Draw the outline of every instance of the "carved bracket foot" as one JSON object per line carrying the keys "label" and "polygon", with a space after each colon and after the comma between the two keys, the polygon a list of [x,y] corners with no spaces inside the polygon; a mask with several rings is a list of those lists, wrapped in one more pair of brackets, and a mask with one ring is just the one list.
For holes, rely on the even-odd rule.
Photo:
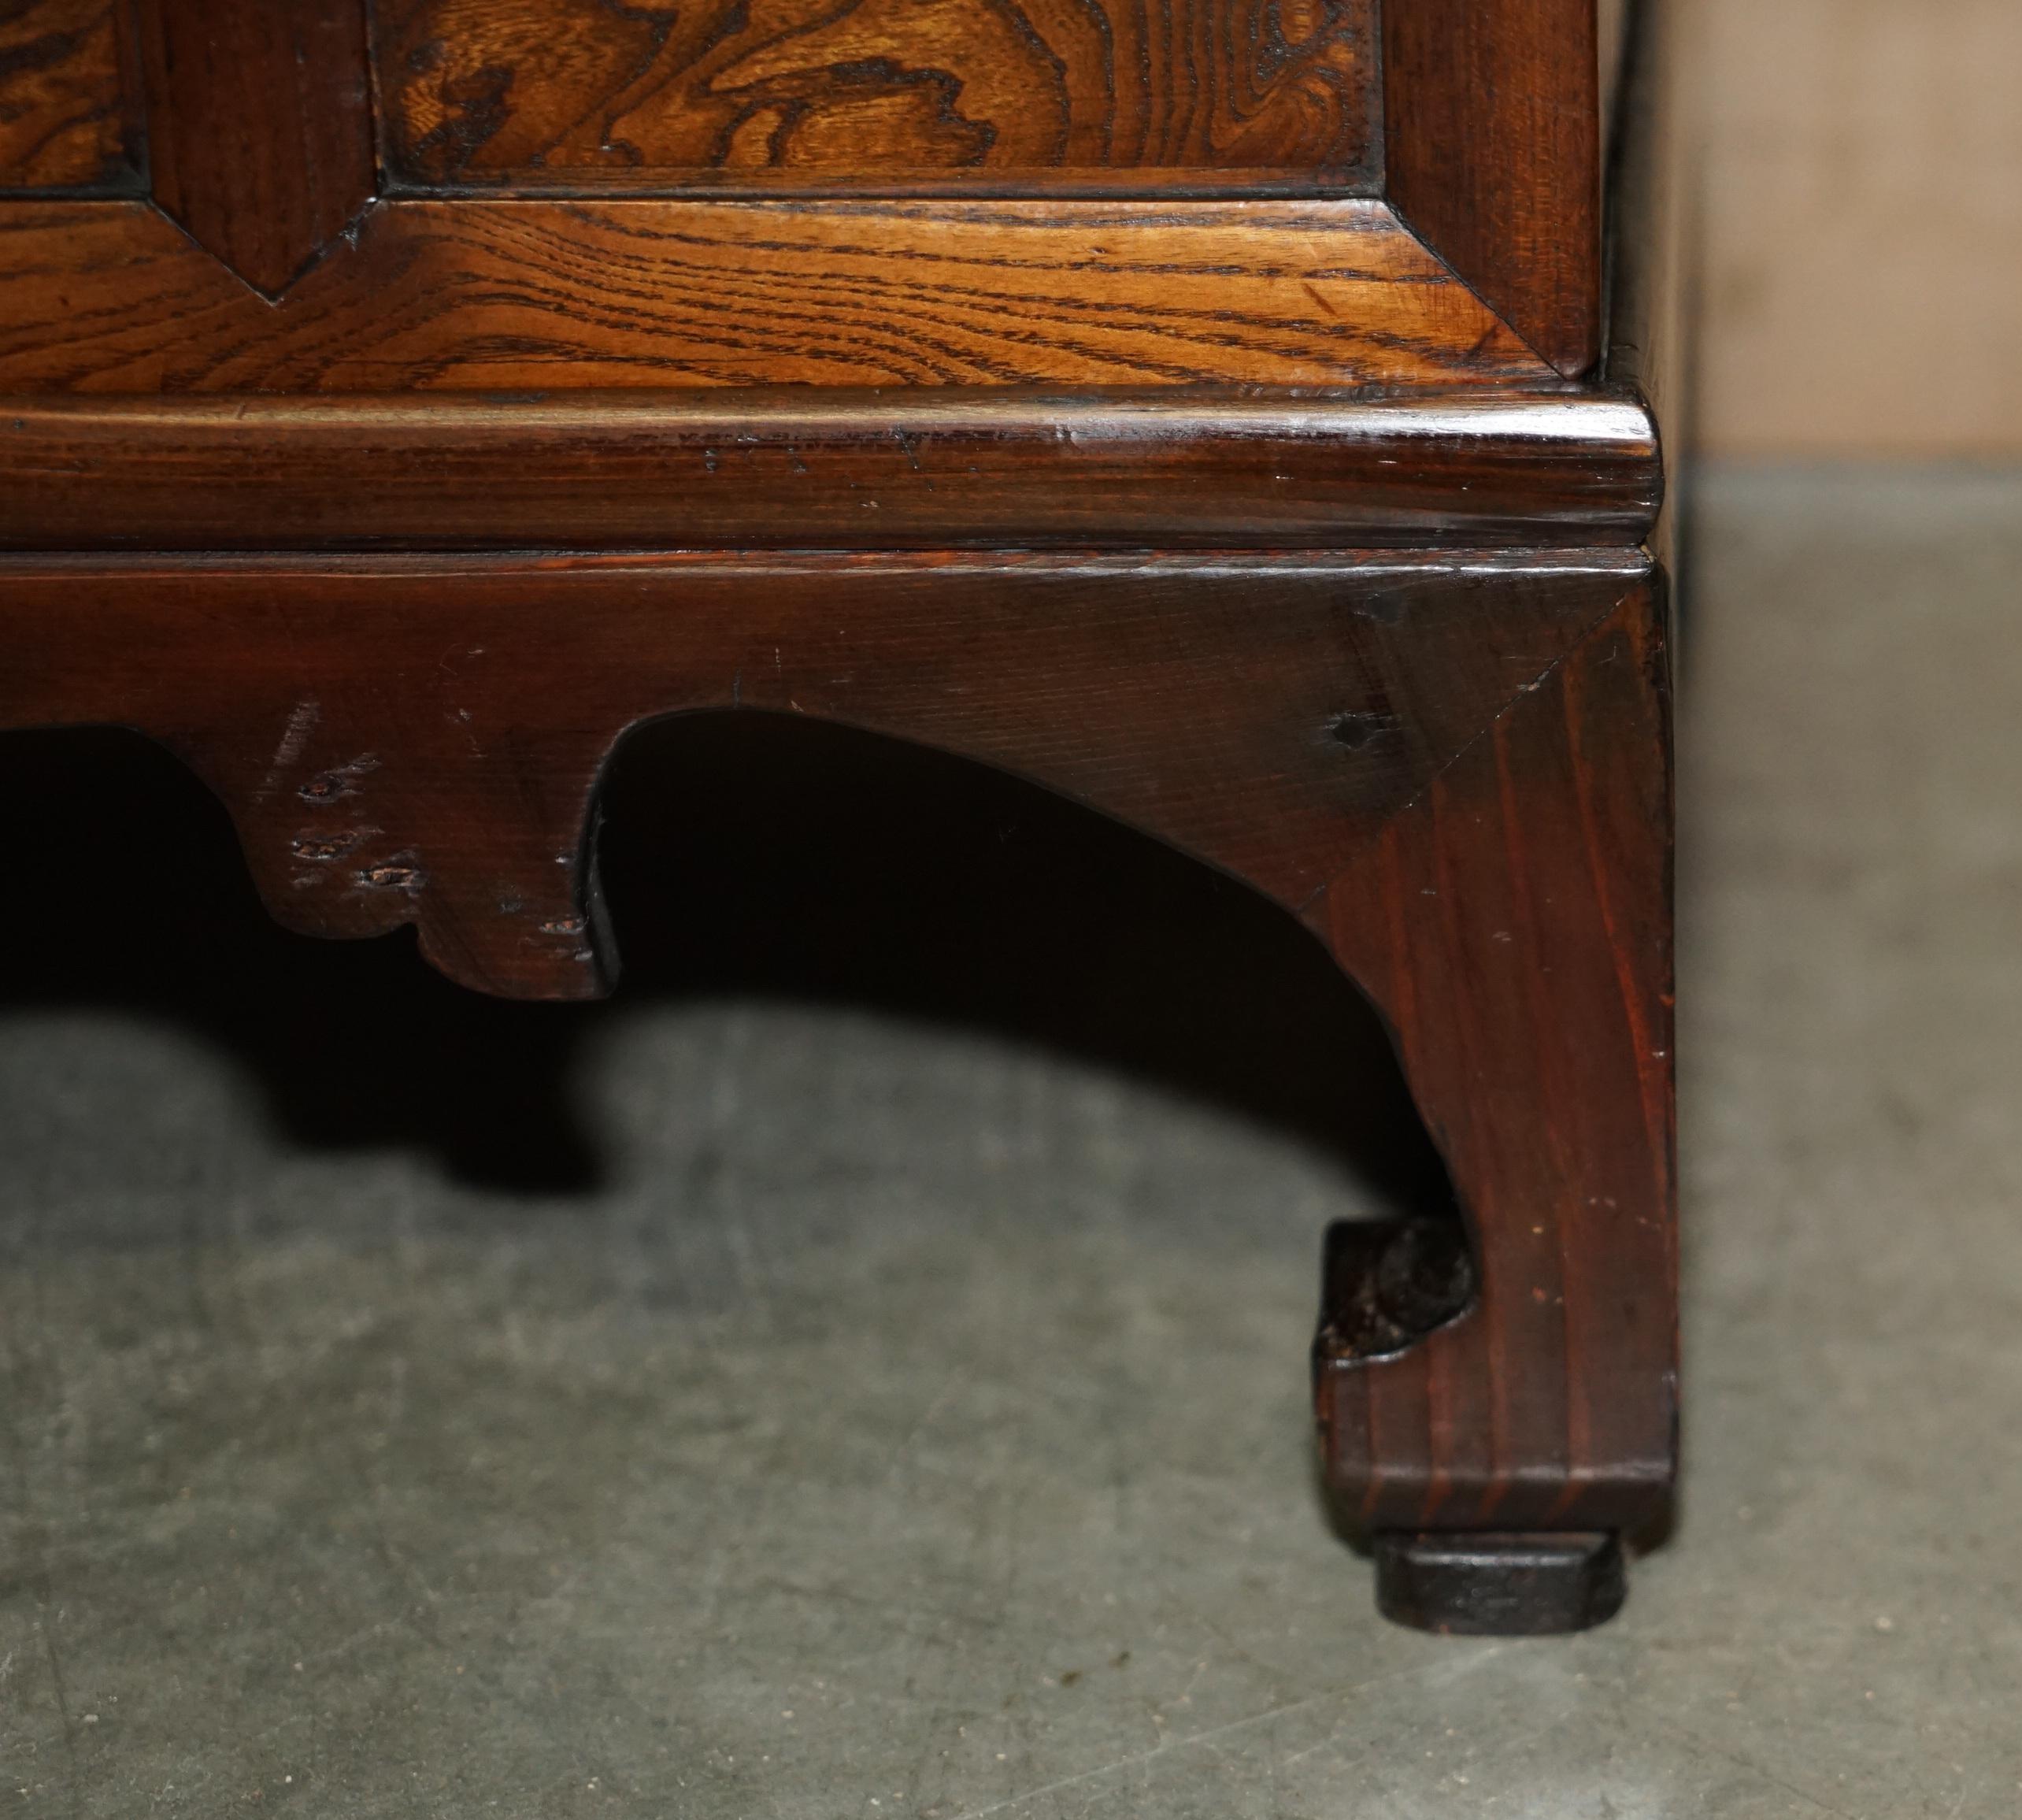
{"label": "carved bracket foot", "polygon": [[1673,1472],[1676,1361],[1671,1102],[1668,730],[1661,596],[1641,558],[1591,550],[1572,557],[865,555],[809,557],[16,558],[0,562],[0,726],[109,721],[139,727],[183,755],[227,803],[262,895],[291,927],[346,936],[416,925],[424,954],[455,978],[493,993],[576,998],[605,989],[615,966],[598,909],[591,834],[598,777],[625,730],[655,716],[726,708],[815,716],[951,751],[1035,780],[1244,880],[1303,921],[1378,1005],[1456,1190],[1460,1218],[1336,1232],[1313,1367],[1328,1481],[1350,1523],[1368,1533],[1635,1531],[1662,1518]]}

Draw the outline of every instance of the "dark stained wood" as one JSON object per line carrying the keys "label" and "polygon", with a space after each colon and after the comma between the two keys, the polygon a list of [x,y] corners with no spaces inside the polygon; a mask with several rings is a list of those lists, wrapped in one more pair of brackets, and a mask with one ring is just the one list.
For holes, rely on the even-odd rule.
{"label": "dark stained wood", "polygon": [[502,400],[472,395],[331,398],[44,398],[0,409],[0,547],[165,549],[420,547],[930,547],[950,543],[1228,548],[1636,545],[1647,535],[1663,491],[1652,422],[1638,404],[1594,395],[1475,391],[1439,398],[1166,389],[1106,394],[978,390],[568,394]]}
{"label": "dark stained wood", "polygon": [[1397,1355],[1465,1311],[1474,1299],[1477,1273],[1465,1227],[1450,1207],[1420,1208],[1385,1220],[1337,1221],[1328,1229],[1323,1255],[1321,1309],[1313,1347],[1316,1360],[1332,1366]]}
{"label": "dark stained wood", "polygon": [[1438,1534],[1385,1532],[1374,1541],[1379,1608],[1394,1622],[1446,1635],[1541,1636],[1579,1632],[1605,1622],[1620,1610],[1627,1590],[1620,1540],[1612,1533]]}
{"label": "dark stained wood", "polygon": [[817,716],[929,744],[1035,779],[1233,873],[1324,929],[1330,881],[1513,702],[1524,701],[1642,573],[1632,552],[1565,559],[966,556],[158,559],[10,558],[0,562],[0,727],[117,721],[159,737],[217,790],[238,821],[256,883],[282,921],[320,934],[365,936],[413,921],[431,960],[467,984],[528,996],[577,997],[603,988],[587,833],[597,776],[626,727],[672,711],[732,706]]}
{"label": "dark stained wood", "polygon": [[357,232],[270,307],[142,205],[24,204],[0,209],[0,392],[507,389],[705,385],[1436,385],[1556,383],[1557,376],[1374,202],[405,202],[376,205]]}
{"label": "dark stained wood", "polygon": [[1349,1520],[1368,1530],[1639,1530],[1664,1519],[1676,1466],[1676,1365],[1668,689],[1659,588],[1641,584],[1385,825],[1367,857],[1334,880],[1327,897],[1334,951],[1391,1023],[1412,1090],[1450,1169],[1473,1241],[1476,1298],[1467,1313],[1394,1356],[1372,1359],[1316,1351],[1315,1389],[1328,1480]]}
{"label": "dark stained wood", "polygon": [[1547,361],[1568,376],[1587,372],[1600,354],[1601,264],[1600,103],[1594,0],[1389,0],[1383,17],[1387,195],[1411,227]]}
{"label": "dark stained wood", "polygon": [[276,296],[351,225],[373,192],[375,178],[364,0],[137,0],[140,64],[145,89],[152,189],[156,204],[202,246],[258,292]]}
{"label": "dark stained wood", "polygon": [[1376,61],[1375,0],[723,0],[615,6],[596,0],[381,0],[376,10],[376,55],[391,176],[406,186],[617,187],[648,194],[703,183],[744,187],[898,182],[911,191],[950,180],[1141,188],[1147,174],[1196,187],[1239,176],[1339,189],[1372,187]]}
{"label": "dark stained wood", "polygon": [[13,0],[0,7],[0,192],[27,190],[106,191],[131,187],[135,169],[120,39],[120,17],[115,0]]}

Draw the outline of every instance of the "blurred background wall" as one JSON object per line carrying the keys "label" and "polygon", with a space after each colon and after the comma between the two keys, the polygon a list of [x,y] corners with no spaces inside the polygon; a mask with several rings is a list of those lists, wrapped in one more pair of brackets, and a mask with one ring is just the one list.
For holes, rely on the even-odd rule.
{"label": "blurred background wall", "polygon": [[2022,0],[1683,0],[1702,59],[1705,237],[1699,432],[1702,451],[1716,458],[2022,458]]}

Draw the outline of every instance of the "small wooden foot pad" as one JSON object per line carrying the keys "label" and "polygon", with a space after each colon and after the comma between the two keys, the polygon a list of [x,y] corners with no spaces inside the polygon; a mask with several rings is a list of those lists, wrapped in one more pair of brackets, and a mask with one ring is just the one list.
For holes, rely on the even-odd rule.
{"label": "small wooden foot pad", "polygon": [[1618,1537],[1613,1533],[1415,1533],[1387,1530],[1374,1536],[1379,1607],[1385,1616],[1399,1623],[1443,1634],[1491,1636],[1541,1636],[1577,1632],[1602,1624],[1620,1609],[1626,1592],[1624,1559]]}

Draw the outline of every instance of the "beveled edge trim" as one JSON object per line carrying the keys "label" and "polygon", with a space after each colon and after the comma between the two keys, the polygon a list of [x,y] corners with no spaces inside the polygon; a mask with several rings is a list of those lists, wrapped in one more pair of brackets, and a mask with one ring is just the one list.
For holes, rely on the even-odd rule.
{"label": "beveled edge trim", "polygon": [[1216,548],[1635,547],[1647,536],[1662,501],[1662,470],[1650,412],[1632,393],[1546,391],[1391,394],[1247,388],[1079,391],[993,387],[354,395],[66,396],[0,399],[0,549],[23,550],[898,548],[981,545]]}
{"label": "beveled edge trim", "polygon": [[1613,576],[1629,584],[1648,580],[1654,569],[1646,552],[1617,546],[1539,548],[1411,549],[1370,547],[1293,550],[1106,550],[1087,549],[687,550],[539,552],[514,550],[300,551],[0,550],[0,581],[63,575],[80,577],[328,576],[346,581],[546,574],[574,578],[596,576],[877,574],[1042,575],[1073,580],[1125,576],[1215,577],[1335,575],[1359,579],[1452,577],[1524,578]]}

